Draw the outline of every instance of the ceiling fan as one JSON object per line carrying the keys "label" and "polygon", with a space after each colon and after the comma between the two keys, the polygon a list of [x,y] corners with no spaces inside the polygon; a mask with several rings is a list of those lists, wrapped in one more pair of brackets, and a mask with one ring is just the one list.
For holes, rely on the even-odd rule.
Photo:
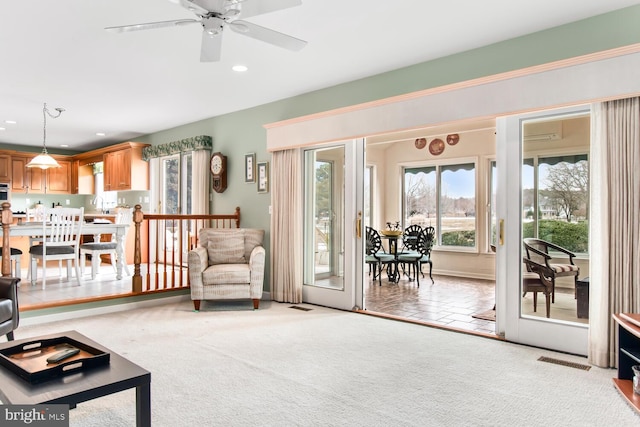
{"label": "ceiling fan", "polygon": [[220,60],[223,28],[227,26],[237,33],[280,47],[294,51],[301,50],[308,42],[240,19],[276,11],[300,5],[302,0],[170,0],[195,13],[199,19],[182,19],[121,26],[108,27],[104,29],[111,32],[124,32],[185,25],[199,23],[203,28],[200,62],[214,62]]}

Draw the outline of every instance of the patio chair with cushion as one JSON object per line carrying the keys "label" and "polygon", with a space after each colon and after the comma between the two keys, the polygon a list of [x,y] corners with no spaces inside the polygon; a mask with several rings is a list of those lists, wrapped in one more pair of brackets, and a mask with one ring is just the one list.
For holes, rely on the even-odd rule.
{"label": "patio chair with cushion", "polygon": [[526,259],[530,260],[547,268],[552,287],[551,290],[551,302],[555,304],[555,292],[556,278],[561,277],[574,277],[574,289],[577,289],[577,282],[580,271],[579,266],[575,265],[574,260],[576,255],[570,251],[560,246],[540,239],[532,238],[525,238],[524,243]]}

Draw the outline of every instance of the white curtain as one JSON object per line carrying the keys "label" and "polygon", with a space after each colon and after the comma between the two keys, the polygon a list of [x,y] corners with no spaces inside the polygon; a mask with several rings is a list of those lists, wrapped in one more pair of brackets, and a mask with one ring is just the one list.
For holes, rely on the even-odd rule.
{"label": "white curtain", "polygon": [[640,313],[640,175],[637,170],[640,166],[640,97],[601,103],[593,106],[590,190],[590,296],[589,362],[600,367],[615,367],[617,336],[612,314],[623,312]]}
{"label": "white curtain", "polygon": [[209,200],[209,164],[210,152],[207,150],[192,151],[192,169],[193,173],[191,185],[192,193],[192,214],[208,214],[210,205]]}
{"label": "white curtain", "polygon": [[272,204],[270,252],[271,266],[271,290],[272,299],[279,302],[302,303],[302,255],[303,251],[302,230],[302,195],[301,180],[302,166],[301,153],[299,149],[283,150],[272,154]]}

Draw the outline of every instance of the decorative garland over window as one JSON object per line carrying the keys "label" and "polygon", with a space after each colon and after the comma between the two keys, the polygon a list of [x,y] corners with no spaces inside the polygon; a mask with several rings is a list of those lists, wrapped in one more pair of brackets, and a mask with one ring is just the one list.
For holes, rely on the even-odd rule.
{"label": "decorative garland over window", "polygon": [[200,135],[165,144],[146,147],[143,149],[142,154],[143,160],[148,161],[153,158],[163,157],[183,152],[201,150],[208,150],[212,149],[212,136]]}

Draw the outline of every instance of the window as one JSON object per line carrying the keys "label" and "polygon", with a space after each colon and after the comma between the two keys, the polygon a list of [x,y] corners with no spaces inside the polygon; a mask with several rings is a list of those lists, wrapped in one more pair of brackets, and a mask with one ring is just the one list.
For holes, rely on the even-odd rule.
{"label": "window", "polygon": [[522,176],[523,230],[523,237],[536,237],[556,244],[576,253],[588,253],[588,206],[589,202],[588,185],[588,159],[585,153],[575,155],[530,157],[523,160]]}
{"label": "window", "polygon": [[476,243],[476,190],[475,163],[462,163],[458,164],[418,167],[414,168],[404,168],[404,192],[403,215],[404,227],[414,224],[425,226],[432,226],[436,229],[437,245],[451,247],[475,247]]}

